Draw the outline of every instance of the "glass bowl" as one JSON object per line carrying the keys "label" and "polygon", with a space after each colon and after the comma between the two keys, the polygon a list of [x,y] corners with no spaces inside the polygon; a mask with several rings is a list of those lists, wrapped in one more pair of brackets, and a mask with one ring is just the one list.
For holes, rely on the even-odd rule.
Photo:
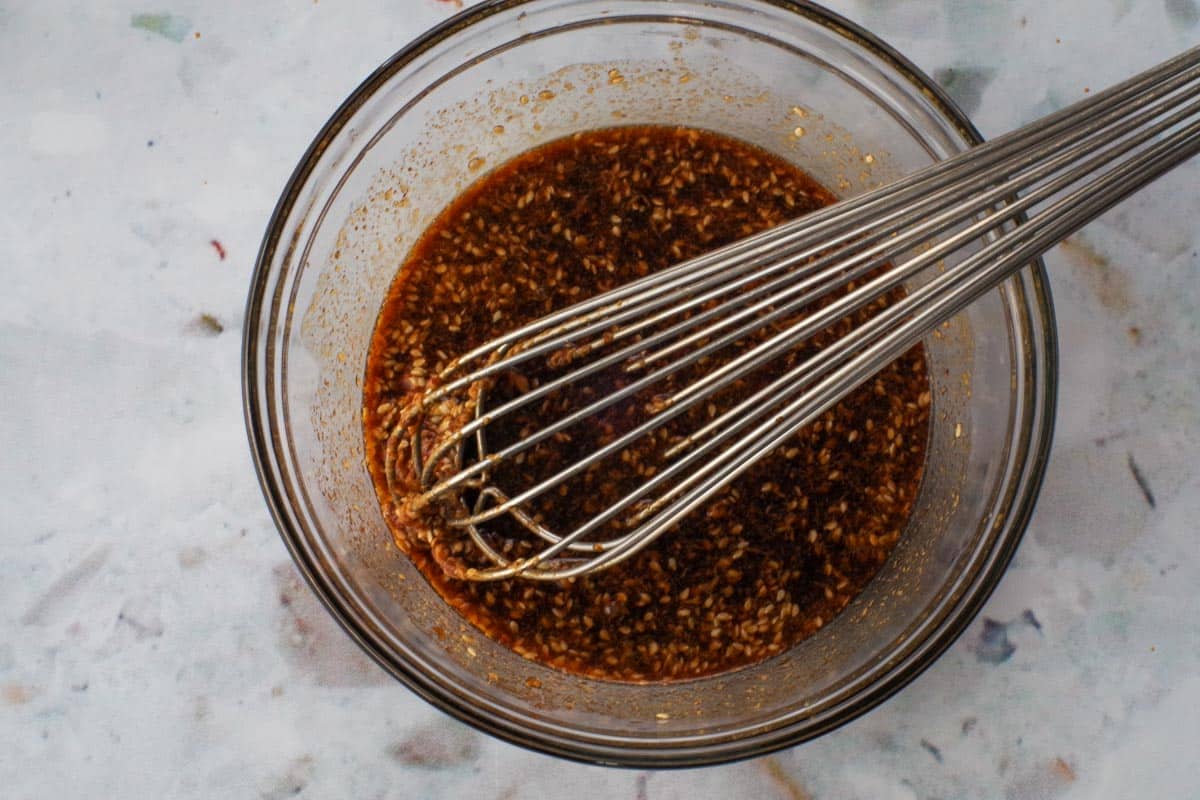
{"label": "glass bowl", "polygon": [[535,145],[582,129],[640,123],[698,126],[742,138],[795,161],[839,195],[851,195],[975,144],[981,138],[936,85],[892,49],[851,23],[815,6],[781,0],[497,0],[472,7],[404,48],[362,83],[319,133],[284,190],[262,245],[248,302],[244,347],[244,403],[250,440],[265,498],[297,565],[329,610],[365,651],[421,697],[482,730],[530,748],[594,763],[655,767],[707,764],[758,755],[817,736],[867,711],[914,678],[961,633],[998,581],[1025,528],[1042,478],[1053,420],[1056,356],[1051,303],[1043,268],[1036,262],[927,338],[934,398],[927,465],[914,515],[888,563],[857,599],[821,631],[779,657],[736,672],[678,683],[637,685],[580,678],[531,663],[479,633],[448,607],[390,541],[364,461],[359,415],[365,356],[381,301],[413,241],[451,199],[484,171]]}

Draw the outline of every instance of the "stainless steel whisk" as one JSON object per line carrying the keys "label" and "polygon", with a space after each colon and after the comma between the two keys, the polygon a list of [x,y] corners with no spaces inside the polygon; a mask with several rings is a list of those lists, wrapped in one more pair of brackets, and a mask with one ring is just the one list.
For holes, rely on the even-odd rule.
{"label": "stainless steel whisk", "polygon": [[[982,294],[1125,198],[1200,150],[1200,48],[1195,48],[1100,94],[886,186],[697,257],[557,312],[474,349],[450,364],[405,423],[394,426],[387,444],[386,470],[393,493],[404,492],[398,448],[411,447],[411,466],[423,491],[416,502],[455,501],[445,523],[469,536],[493,566],[466,570],[462,577],[481,581],[507,578],[564,579],[616,564],[642,549],[746,470]],[[661,452],[661,468],[633,490],[571,531],[549,531],[530,512],[530,502],[608,458],[815,334],[922,274],[933,276],[862,324]],[[538,445],[554,447],[554,435],[781,320],[786,326],[662,401],[632,430],[534,485],[506,491],[490,481],[497,466]],[[557,419],[494,453],[487,449],[486,429],[498,420],[570,384],[617,365],[634,377],[629,384]],[[561,356],[561,374],[490,408],[488,383],[523,362]],[[508,514],[542,544],[535,556],[517,559],[504,555],[479,526]],[[431,413],[445,420],[448,404],[465,411],[459,427],[428,440],[418,431]],[[792,318],[819,299],[840,290],[844,295],[797,321]],[[616,521],[623,533],[601,541],[593,535]]]}

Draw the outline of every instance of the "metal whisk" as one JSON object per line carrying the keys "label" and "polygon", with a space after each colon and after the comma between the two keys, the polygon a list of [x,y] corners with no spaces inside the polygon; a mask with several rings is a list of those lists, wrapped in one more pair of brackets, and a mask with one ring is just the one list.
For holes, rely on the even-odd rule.
{"label": "metal whisk", "polygon": [[[484,581],[505,578],[564,579],[616,564],[643,548],[941,324],[1014,272],[1134,192],[1200,150],[1200,47],[1077,104],[886,186],[713,251],[542,318],[465,354],[443,370],[433,388],[395,424],[386,447],[386,471],[397,498],[405,491],[402,470],[411,469],[421,489],[415,505],[438,504],[449,527],[467,534],[492,565],[461,570],[460,577]],[[531,502],[657,431],[665,423],[918,276],[932,276],[843,336],[660,451],[659,467],[635,488],[570,531],[551,531],[531,512]],[[563,432],[714,354],[741,344],[739,353],[678,391],[660,398],[628,432],[530,486],[502,488],[492,480],[499,466],[538,446],[553,447]],[[617,367],[630,376],[629,383],[563,415],[492,453],[485,432],[498,421],[572,384]],[[535,358],[556,367],[553,378],[489,405],[497,378]],[[531,557],[510,556],[483,527],[503,514],[513,518],[541,548]],[[837,296],[808,315],[816,300]],[[748,346],[748,336],[771,332]],[[603,539],[596,534],[616,528],[618,533]]]}

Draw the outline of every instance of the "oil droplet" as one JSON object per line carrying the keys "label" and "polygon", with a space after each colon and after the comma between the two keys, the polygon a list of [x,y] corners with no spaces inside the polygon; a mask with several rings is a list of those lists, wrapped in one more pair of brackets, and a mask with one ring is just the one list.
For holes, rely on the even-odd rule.
{"label": "oil droplet", "polygon": [[493,127],[492,132],[497,135],[502,135],[505,131],[504,125],[497,125]]}
{"label": "oil droplet", "polygon": [[873,154],[868,153],[863,157],[864,162],[868,164],[873,164],[875,160]]}
{"label": "oil droplet", "polygon": [[475,156],[470,159],[467,165],[469,170],[473,171],[477,171],[485,165],[485,159],[481,157]]}
{"label": "oil droplet", "polygon": [[555,93],[549,90],[543,90],[538,93],[538,99],[545,101],[552,100],[556,96]]}
{"label": "oil droplet", "polygon": [[801,127],[796,127],[793,131],[793,135],[798,138],[803,137],[806,133],[805,128]]}

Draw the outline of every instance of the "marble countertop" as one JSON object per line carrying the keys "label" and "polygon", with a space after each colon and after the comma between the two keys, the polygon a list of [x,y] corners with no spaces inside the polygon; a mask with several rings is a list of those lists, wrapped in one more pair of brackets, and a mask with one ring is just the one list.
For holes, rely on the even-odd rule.
{"label": "marble countertop", "polygon": [[[491,740],[431,709],[367,660],[325,614],[293,568],[262,502],[245,442],[238,380],[243,306],[256,249],[279,190],[317,128],[363,76],[409,39],[457,10],[446,2],[165,0],[88,3],[45,1],[0,4],[0,398],[0,797],[193,798],[708,798],[1186,798],[1200,794],[1200,560],[1196,544],[1200,492],[1200,160],[1139,194],[1049,255],[1063,354],[1060,414],[1052,459],[1036,516],[1010,570],[983,612],[945,656],[896,698],[830,736],[767,758],[712,769],[654,773],[601,769],[563,762]],[[947,87],[987,135],[998,134],[1197,43],[1200,33],[1198,0],[943,0],[838,0],[833,7],[884,37]]]}

